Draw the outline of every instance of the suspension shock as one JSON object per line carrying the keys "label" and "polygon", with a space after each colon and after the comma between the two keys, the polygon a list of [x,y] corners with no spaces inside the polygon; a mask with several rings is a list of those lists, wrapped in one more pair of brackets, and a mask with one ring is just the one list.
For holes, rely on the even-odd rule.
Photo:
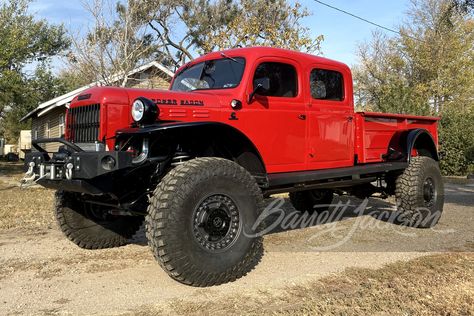
{"label": "suspension shock", "polygon": [[171,161],[171,166],[175,167],[181,164],[190,159],[191,159],[191,156],[178,145],[174,155]]}

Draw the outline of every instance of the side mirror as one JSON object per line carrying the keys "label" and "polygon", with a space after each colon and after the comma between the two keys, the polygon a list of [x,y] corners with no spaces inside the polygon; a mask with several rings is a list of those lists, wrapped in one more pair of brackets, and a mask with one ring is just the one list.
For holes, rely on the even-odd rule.
{"label": "side mirror", "polygon": [[255,79],[254,82],[254,89],[250,95],[249,94],[249,99],[248,103],[251,103],[253,100],[255,95],[260,92],[265,92],[269,90],[270,88],[270,79],[267,77],[262,77],[264,78]]}

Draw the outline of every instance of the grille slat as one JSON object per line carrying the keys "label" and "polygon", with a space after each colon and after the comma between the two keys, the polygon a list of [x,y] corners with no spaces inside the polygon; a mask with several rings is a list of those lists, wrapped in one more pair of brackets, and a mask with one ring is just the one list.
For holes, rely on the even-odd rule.
{"label": "grille slat", "polygon": [[70,109],[68,113],[68,128],[70,132],[69,135],[69,140],[76,143],[89,143],[93,142],[98,141],[99,134],[100,118],[100,104],[93,104],[91,105],[81,106]]}

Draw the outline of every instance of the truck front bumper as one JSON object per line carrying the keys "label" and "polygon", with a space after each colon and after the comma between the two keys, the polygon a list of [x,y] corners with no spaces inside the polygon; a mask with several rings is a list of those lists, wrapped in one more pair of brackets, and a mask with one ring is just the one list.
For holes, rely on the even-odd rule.
{"label": "truck front bumper", "polygon": [[[88,151],[84,151],[74,144],[62,139],[40,139],[32,141],[32,145],[39,151],[27,154],[25,158],[25,170],[27,173],[25,177],[28,180],[34,181],[43,186],[49,188],[75,192],[85,193],[93,195],[99,195],[111,190],[114,178],[119,176],[128,170],[134,167],[134,160],[132,153],[120,151],[100,151],[94,152]],[[56,153],[50,154],[45,151],[39,144],[57,142],[66,145]]]}

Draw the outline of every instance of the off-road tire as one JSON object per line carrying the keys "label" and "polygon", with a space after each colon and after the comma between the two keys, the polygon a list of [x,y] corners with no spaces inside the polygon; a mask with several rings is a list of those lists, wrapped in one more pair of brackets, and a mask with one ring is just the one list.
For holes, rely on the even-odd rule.
{"label": "off-road tire", "polygon": [[[263,207],[263,199],[262,194],[255,180],[244,168],[233,162],[225,159],[208,157],[190,160],[176,167],[166,174],[156,188],[151,199],[146,218],[146,229],[149,245],[155,257],[163,269],[174,279],[185,284],[195,286],[211,286],[233,281],[243,276],[253,269],[260,260],[263,253],[262,239],[253,228]],[[204,201],[215,196],[225,196],[234,202],[238,213],[240,232],[233,235],[234,242],[221,249],[207,249],[208,244],[206,240],[196,238],[195,216]]]}
{"label": "off-road tire", "polygon": [[320,189],[322,190],[313,190],[293,192],[289,194],[290,201],[294,208],[301,212],[315,213],[313,212],[322,212],[329,209],[329,206],[332,202],[334,195],[332,190]]}
{"label": "off-road tire", "polygon": [[[424,228],[430,228],[436,225],[440,218],[443,210],[444,198],[444,186],[438,162],[429,157],[422,156],[412,157],[408,168],[396,179],[396,191],[395,193],[398,211],[400,212],[401,224],[413,227]],[[430,187],[433,187],[433,194],[430,194]],[[429,199],[430,195],[434,198]]]}
{"label": "off-road tire", "polygon": [[86,208],[91,206],[78,199],[78,194],[61,191],[56,191],[56,197],[55,214],[59,227],[66,237],[81,248],[90,249],[100,249],[124,246],[132,236],[138,231],[144,220],[143,216],[112,216],[108,219],[98,219],[87,214]]}

